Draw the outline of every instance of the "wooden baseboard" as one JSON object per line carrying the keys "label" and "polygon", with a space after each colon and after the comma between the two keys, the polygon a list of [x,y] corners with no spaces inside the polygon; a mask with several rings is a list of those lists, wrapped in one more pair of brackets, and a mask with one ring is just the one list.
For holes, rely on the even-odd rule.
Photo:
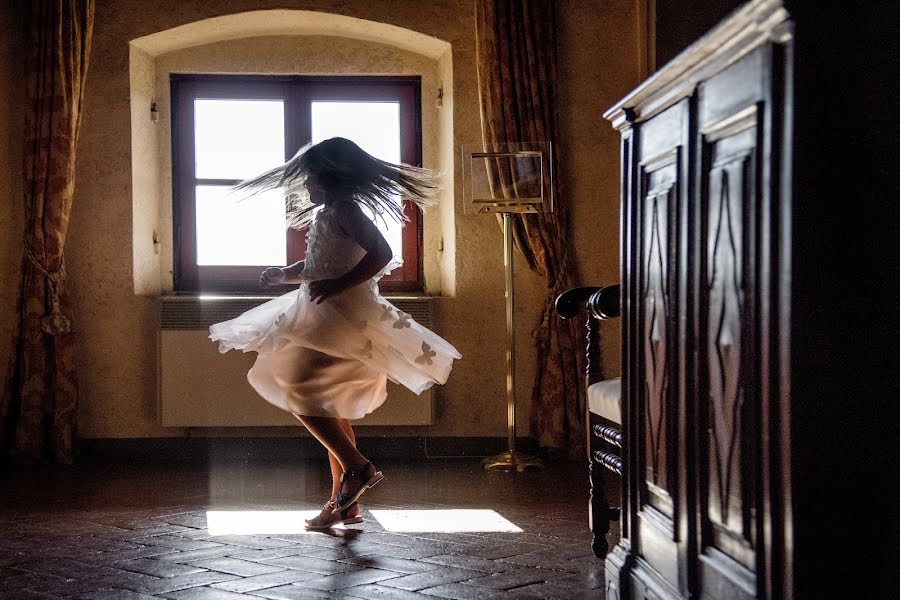
{"label": "wooden baseboard", "polygon": [[[206,437],[184,438],[165,437],[161,438],[104,438],[82,439],[79,445],[78,461],[102,463],[146,463],[191,464],[215,462],[246,461],[280,462],[301,459],[326,459],[325,451],[317,441],[309,437]],[[416,460],[462,458],[476,459],[500,453],[506,449],[507,439],[498,437],[359,437],[358,442],[360,451],[376,460]],[[519,438],[516,449],[530,453],[537,453],[539,449],[532,438]]]}

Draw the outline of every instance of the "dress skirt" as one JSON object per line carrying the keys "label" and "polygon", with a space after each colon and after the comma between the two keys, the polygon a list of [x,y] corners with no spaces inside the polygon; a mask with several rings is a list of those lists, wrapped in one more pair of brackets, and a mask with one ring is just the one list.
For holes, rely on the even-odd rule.
{"label": "dress skirt", "polygon": [[350,289],[321,303],[311,303],[306,281],[297,289],[250,310],[235,319],[210,326],[210,339],[218,342],[220,353],[235,349],[258,352],[256,363],[248,374],[248,381],[264,399],[285,410],[302,415],[358,419],[379,407],[386,399],[386,381],[391,380],[419,394],[435,384],[443,384],[447,379],[453,363],[460,355],[453,346],[380,296],[374,280]]}
{"label": "dress skirt", "polygon": [[360,419],[383,404],[386,398],[386,375],[353,358],[339,358],[302,346],[290,344],[278,352],[259,354],[253,367],[248,374],[248,381],[257,392],[268,401],[281,409],[300,415]]}

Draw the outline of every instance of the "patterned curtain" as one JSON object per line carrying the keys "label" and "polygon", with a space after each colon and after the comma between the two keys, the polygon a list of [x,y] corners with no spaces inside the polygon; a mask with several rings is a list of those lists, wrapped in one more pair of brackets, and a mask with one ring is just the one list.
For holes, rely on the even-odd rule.
{"label": "patterned curtain", "polygon": [[70,320],[64,315],[64,249],[73,196],[75,156],[94,17],[94,0],[33,0],[26,5],[26,69],[24,83],[26,100],[23,172],[26,221],[23,236],[23,263],[19,307],[19,326],[10,373],[0,410],[0,446],[5,459],[23,463],[44,462],[72,462],[76,431],[77,391]]}
{"label": "patterned curtain", "polygon": [[[560,165],[556,88],[557,81],[555,1],[550,0],[476,0],[476,33],[478,74],[483,140],[486,146],[517,142],[552,142],[555,165]],[[514,215],[513,230],[515,242],[530,268],[547,278],[547,297],[540,320],[535,330],[538,364],[533,390],[532,429],[541,447],[566,452],[573,457],[582,457],[585,450],[585,393],[582,387],[581,348],[575,348],[579,333],[576,323],[555,318],[553,303],[558,294],[574,286],[567,204],[559,178],[560,168],[554,168],[554,196],[555,212]],[[502,194],[509,186],[500,184],[497,191]]]}

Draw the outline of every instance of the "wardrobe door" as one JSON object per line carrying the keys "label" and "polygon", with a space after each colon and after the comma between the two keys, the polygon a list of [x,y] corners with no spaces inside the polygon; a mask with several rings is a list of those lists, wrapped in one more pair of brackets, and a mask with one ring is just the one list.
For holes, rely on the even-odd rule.
{"label": "wardrobe door", "polygon": [[766,439],[760,424],[766,408],[765,382],[761,380],[760,358],[763,340],[761,313],[768,315],[765,294],[761,294],[762,274],[767,273],[770,162],[773,158],[770,127],[772,103],[768,93],[771,51],[767,45],[749,54],[698,86],[699,212],[699,298],[697,415],[698,549],[698,572],[703,598],[754,598],[765,594],[758,580],[764,559],[761,549],[764,522],[762,456]]}
{"label": "wardrobe door", "polygon": [[684,100],[638,125],[636,139],[635,184],[632,220],[630,280],[633,316],[629,334],[637,363],[629,387],[629,407],[636,451],[629,461],[636,498],[632,498],[634,551],[650,569],[637,568],[634,573],[635,597],[654,597],[652,589],[666,588],[671,593],[682,593],[687,586],[686,559],[684,555],[685,525],[683,466],[684,432],[679,423],[678,378],[682,333],[679,329],[681,241],[684,237],[680,225],[687,196],[686,169],[688,130],[688,101]]}

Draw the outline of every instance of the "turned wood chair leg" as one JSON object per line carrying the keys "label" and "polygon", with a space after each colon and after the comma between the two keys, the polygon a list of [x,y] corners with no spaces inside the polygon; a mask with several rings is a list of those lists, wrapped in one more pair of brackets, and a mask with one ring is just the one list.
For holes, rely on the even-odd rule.
{"label": "turned wood chair leg", "polygon": [[610,520],[618,517],[618,510],[610,507],[606,493],[603,478],[603,466],[592,460],[590,464],[590,482],[591,486],[590,497],[590,526],[593,536],[592,549],[596,557],[603,559],[607,555],[609,548],[607,536],[610,530]]}

